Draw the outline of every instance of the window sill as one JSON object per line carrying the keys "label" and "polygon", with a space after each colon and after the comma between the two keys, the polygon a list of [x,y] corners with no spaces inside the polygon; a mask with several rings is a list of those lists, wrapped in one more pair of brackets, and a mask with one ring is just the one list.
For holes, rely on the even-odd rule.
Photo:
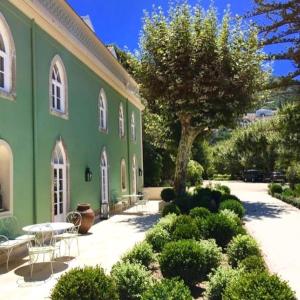
{"label": "window sill", "polygon": [[0,218],[3,218],[12,216],[12,212],[10,210],[0,209]]}
{"label": "window sill", "polygon": [[0,97],[7,100],[14,101],[16,100],[16,94],[12,92],[7,92],[3,90],[0,89]]}
{"label": "window sill", "polygon": [[108,129],[106,128],[107,129],[101,128],[100,127],[98,128],[99,132],[106,134],[108,134]]}
{"label": "window sill", "polygon": [[59,117],[63,119],[68,120],[69,118],[68,114],[66,113],[61,112],[53,109],[50,109],[50,114],[52,114],[54,116]]}

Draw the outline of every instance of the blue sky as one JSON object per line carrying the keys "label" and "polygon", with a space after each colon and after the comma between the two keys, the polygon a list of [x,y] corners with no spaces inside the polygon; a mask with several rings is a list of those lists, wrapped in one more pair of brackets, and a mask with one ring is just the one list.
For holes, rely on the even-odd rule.
{"label": "blue sky", "polygon": [[[79,15],[89,15],[95,28],[97,36],[106,44],[113,43],[122,48],[127,47],[132,51],[138,48],[138,43],[139,35],[142,24],[143,10],[152,11],[152,5],[161,6],[164,10],[168,9],[169,0],[111,0],[107,1],[99,0],[68,0],[69,3]],[[215,0],[215,4],[218,8],[220,16],[229,3],[230,5],[232,13],[241,15],[252,9],[252,0]],[[291,62],[276,62],[273,67],[275,75],[285,74],[293,69]],[[209,6],[210,0],[202,0],[201,3],[206,8]],[[191,5],[199,2],[198,0],[188,0]]]}

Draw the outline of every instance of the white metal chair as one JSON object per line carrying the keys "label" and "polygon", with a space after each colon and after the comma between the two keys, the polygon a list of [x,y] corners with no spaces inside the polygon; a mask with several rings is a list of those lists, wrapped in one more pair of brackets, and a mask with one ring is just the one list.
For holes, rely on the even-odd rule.
{"label": "white metal chair", "polygon": [[0,235],[0,252],[4,252],[6,255],[6,265],[7,271],[9,270],[8,265],[9,267],[9,259],[12,252],[15,247],[22,244],[24,242],[13,240],[9,240],[6,236],[2,235]]}
{"label": "white metal chair", "polygon": [[57,238],[64,242],[68,249],[68,253],[70,257],[72,242],[76,240],[77,248],[77,253],[79,256],[79,243],[78,238],[79,234],[78,234],[80,226],[81,226],[82,218],[81,213],[74,211],[68,213],[66,217],[66,221],[74,224],[74,226],[63,233],[57,236]]}
{"label": "white metal chair", "polygon": [[56,248],[55,244],[56,240],[55,239],[54,232],[49,224],[47,230],[45,230],[45,227],[42,227],[38,225],[33,225],[33,227],[36,226],[35,231],[35,235],[34,239],[28,242],[29,261],[30,267],[31,268],[30,273],[30,274],[32,278],[33,267],[34,263],[38,262],[40,256],[44,257],[43,258],[42,262],[45,262],[45,255],[49,255],[49,259],[51,268],[51,272],[53,276],[53,262]]}

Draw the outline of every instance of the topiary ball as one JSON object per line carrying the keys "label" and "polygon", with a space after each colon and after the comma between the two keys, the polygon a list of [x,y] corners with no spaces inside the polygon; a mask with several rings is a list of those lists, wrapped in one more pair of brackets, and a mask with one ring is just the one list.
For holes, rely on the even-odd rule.
{"label": "topiary ball", "polygon": [[231,210],[239,216],[239,218],[242,218],[245,214],[245,209],[242,204],[238,201],[231,199],[227,200],[226,200],[220,203],[219,210],[219,211],[222,210],[226,209]]}
{"label": "topiary ball", "polygon": [[161,194],[161,199],[165,201],[165,202],[169,202],[175,199],[176,195],[174,189],[172,188],[166,188],[162,190],[160,196]]}
{"label": "topiary ball", "polygon": [[193,208],[190,212],[189,215],[193,218],[199,217],[200,218],[205,218],[211,214],[209,210],[207,208],[201,207],[195,207],[197,208]]}
{"label": "topiary ball", "polygon": [[152,245],[154,251],[156,252],[160,252],[163,248],[165,244],[171,241],[171,236],[169,232],[160,226],[154,226],[153,228],[149,230],[146,234],[146,241],[151,245]]}
{"label": "topiary ball", "polygon": [[162,215],[163,217],[169,214],[173,214],[180,215],[181,213],[181,212],[178,206],[174,203],[171,203],[167,205],[163,208]]}

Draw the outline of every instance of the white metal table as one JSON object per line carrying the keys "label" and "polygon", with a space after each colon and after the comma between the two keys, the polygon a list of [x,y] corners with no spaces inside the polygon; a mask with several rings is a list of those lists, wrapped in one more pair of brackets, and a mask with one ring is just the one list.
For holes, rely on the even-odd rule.
{"label": "white metal table", "polygon": [[41,232],[48,232],[53,231],[56,233],[63,232],[75,226],[74,225],[73,223],[63,222],[53,222],[49,223],[44,223],[29,225],[22,228],[23,231],[33,234]]}

